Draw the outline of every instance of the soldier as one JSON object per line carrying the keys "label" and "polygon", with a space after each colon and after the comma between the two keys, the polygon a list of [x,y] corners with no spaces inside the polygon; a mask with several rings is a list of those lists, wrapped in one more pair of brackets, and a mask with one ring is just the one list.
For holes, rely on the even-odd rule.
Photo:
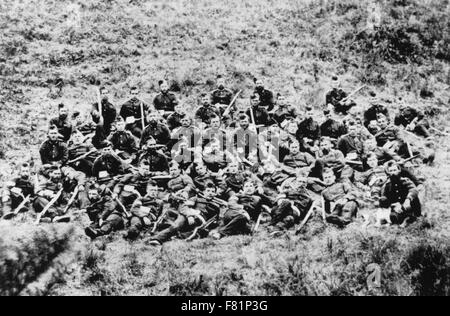
{"label": "soldier", "polygon": [[125,121],[121,118],[118,118],[116,122],[116,131],[108,137],[108,141],[111,142],[113,148],[117,153],[120,158],[127,160],[134,160],[135,156],[137,153],[138,149],[135,138],[131,132],[126,129]]}
{"label": "soldier", "polygon": [[336,113],[340,114],[347,115],[348,111],[357,104],[351,99],[345,100],[348,96],[346,92],[340,88],[340,79],[336,76],[332,76],[332,90],[326,94],[325,104],[331,104],[334,108]]}
{"label": "soldier", "polygon": [[68,154],[68,158],[69,160],[68,165],[78,171],[80,171],[87,175],[88,177],[92,177],[92,172],[93,164],[98,155],[93,145],[89,143],[85,143],[83,134],[79,131],[76,130],[72,135],[71,139],[69,143]]}
{"label": "soldier", "polygon": [[212,105],[220,107],[227,107],[231,102],[233,98],[233,94],[231,90],[225,88],[225,78],[223,78],[220,74],[217,78],[217,89],[212,92]]}
{"label": "soldier", "polygon": [[240,127],[235,131],[232,137],[233,145],[233,150],[237,151],[238,156],[242,159],[247,159],[252,156],[256,156],[258,152],[258,137],[256,133],[250,127],[249,117],[244,114],[239,117],[239,123]]}
{"label": "soldier", "polygon": [[195,164],[195,171],[196,175],[193,179],[193,183],[198,190],[203,191],[207,183],[214,183],[217,188],[217,196],[221,196],[226,190],[226,184],[222,176],[218,175],[219,174],[214,174],[208,170],[206,166],[202,163]]}
{"label": "soldier", "polygon": [[330,214],[326,218],[327,222],[334,224],[340,227],[344,227],[351,223],[353,219],[357,215],[358,202],[355,195],[353,194],[351,185],[348,182],[336,183],[336,177],[332,169],[326,169],[323,174],[324,182],[327,187],[322,193],[322,197],[324,201],[325,213]]}
{"label": "soldier", "polygon": [[210,96],[206,94],[202,94],[201,97],[201,101],[202,105],[196,111],[195,115],[195,119],[208,126],[211,124],[211,120],[212,118],[217,116],[221,117],[221,114],[219,110],[216,106],[211,105],[211,101]]}
{"label": "soldier", "polygon": [[[49,205],[52,200],[58,196],[59,191],[63,189],[63,176],[60,168],[56,166],[53,166],[48,169],[49,174],[49,178],[46,182],[41,182],[36,189],[36,197],[33,203],[34,210],[39,213],[43,211],[45,207]],[[57,222],[62,221],[66,222],[71,220],[69,217],[64,216],[63,212],[64,208],[68,201],[67,193],[63,191],[59,195],[59,196],[55,203],[48,209],[47,213],[43,215],[42,220],[44,222]]]}
{"label": "soldier", "polygon": [[259,177],[263,183],[264,195],[269,197],[275,199],[278,194],[278,189],[286,180],[292,176],[292,175],[283,170],[277,163],[271,160],[266,160],[262,162],[262,168],[260,172]]}
{"label": "soldier", "polygon": [[68,112],[69,112],[67,108],[64,104],[60,104],[58,105],[59,113],[58,117],[51,119],[50,122],[49,126],[56,126],[60,135],[61,135],[63,141],[67,143],[69,140],[71,136],[73,129],[73,127],[71,123],[68,118]]}
{"label": "soldier", "polygon": [[107,142],[102,149],[101,155],[95,160],[93,167],[92,175],[99,180],[101,179],[106,182],[108,182],[108,187],[112,187],[115,182],[114,178],[118,176],[126,173],[126,169],[122,162],[114,153],[112,149],[112,145]]}
{"label": "soldier", "polygon": [[266,126],[264,127],[270,126],[272,122],[271,122],[266,106],[265,108],[261,102],[259,93],[256,93],[251,96],[251,107],[247,110],[246,115],[254,119],[256,121],[252,122],[257,126]]}
{"label": "soldier", "polygon": [[387,117],[383,115],[379,115],[377,121],[379,126],[381,130],[375,137],[377,141],[377,146],[382,147],[386,145],[386,143],[399,141],[399,128],[390,123]]}
{"label": "soldier", "polygon": [[363,152],[362,157],[363,162],[367,160],[369,155],[374,154],[376,155],[378,162],[382,165],[391,160],[399,161],[403,160],[402,159],[396,152],[391,149],[390,149],[383,147],[378,147],[375,139],[369,139],[364,142]]}
{"label": "soldier", "polygon": [[227,134],[225,130],[221,129],[221,120],[219,116],[213,116],[211,119],[211,123],[209,128],[204,131],[203,136],[203,147],[204,147],[210,143],[213,139],[218,140],[222,149],[225,150],[227,149]]}
{"label": "soldier", "polygon": [[259,96],[260,102],[260,106],[263,107],[269,112],[273,110],[275,102],[274,101],[274,96],[272,92],[264,88],[264,84],[262,80],[260,79],[254,78],[255,87],[254,94],[258,94]]}
{"label": "soldier", "polygon": [[168,158],[165,154],[160,151],[163,146],[156,144],[156,141],[151,137],[147,142],[147,143],[143,148],[141,152],[138,160],[140,164],[144,162],[150,166],[150,171],[152,174],[152,176],[158,176],[168,174],[169,167]]}
{"label": "soldier", "polygon": [[91,116],[85,117],[78,111],[75,111],[72,115],[72,121],[73,131],[77,130],[83,134],[83,136],[88,136],[95,133],[97,126],[97,124],[93,121]]}
{"label": "soldier", "polygon": [[263,207],[267,207],[272,205],[266,205],[269,204],[267,198],[263,197],[260,193],[264,193],[261,187],[257,188],[257,184],[251,179],[247,179],[242,186],[242,190],[232,197],[230,199],[236,198],[238,199],[237,203],[243,206],[245,211],[247,212],[252,220],[255,221],[257,220],[261,212]]}
{"label": "soldier", "polygon": [[[129,100],[121,106],[120,115],[126,123],[126,130],[130,131],[130,132],[139,139],[142,135],[143,130],[143,124],[142,119],[143,115],[145,120],[145,114],[149,112],[149,106],[142,101],[138,97],[139,93],[139,89],[135,86],[130,89],[131,99]],[[144,122],[144,126],[146,126],[145,121]]]}
{"label": "soldier", "polygon": [[153,237],[149,244],[155,246],[161,245],[180,232],[186,232],[200,226],[215,217],[219,217],[221,206],[215,200],[217,188],[210,182],[206,187],[202,195],[198,197],[194,197],[190,199],[180,207],[180,211],[176,220],[172,222],[168,228],[160,232]]}
{"label": "soldier", "polygon": [[348,125],[348,134],[340,138],[338,142],[338,148],[344,155],[346,159],[346,163],[351,165],[355,169],[362,171],[363,142],[361,140],[358,135],[358,128],[355,122],[351,121]]}
{"label": "soldier", "polygon": [[415,220],[421,216],[421,204],[418,195],[417,189],[413,182],[407,178],[401,177],[401,169],[397,162],[392,161],[387,163],[386,167],[386,171],[389,176],[389,180],[383,188],[382,192],[382,196],[380,200],[380,206],[384,208],[391,208],[390,220],[392,224],[403,224],[405,221],[410,222]]}
{"label": "soldier", "polygon": [[149,180],[146,190],[145,196],[139,198],[135,201],[131,207],[131,212],[132,216],[130,220],[130,225],[128,229],[127,238],[131,240],[134,240],[138,238],[140,234],[145,228],[148,228],[162,215],[164,202],[159,196],[159,189],[157,185],[153,182]]}
{"label": "soldier", "polygon": [[271,115],[272,115],[272,120],[276,122],[282,128],[288,123],[286,122],[297,118],[298,114],[296,109],[288,103],[285,96],[279,93],[277,95],[277,102],[276,104],[277,106]]}
{"label": "soldier", "polygon": [[123,229],[125,224],[123,217],[123,212],[117,202],[108,194],[108,190],[103,190],[97,186],[93,185],[89,188],[88,193],[90,204],[87,208],[87,213],[91,221],[90,226],[85,229],[85,234],[93,240],[101,236],[104,236],[116,231]]}
{"label": "soldier", "polygon": [[67,145],[63,141],[59,139],[59,135],[58,130],[55,126],[51,126],[48,131],[48,138],[41,146],[39,151],[40,153],[42,164],[45,165],[55,163],[57,163],[61,165],[65,164],[68,160],[68,152]]}
{"label": "soldier", "polygon": [[419,136],[426,138],[430,136],[429,130],[430,126],[429,122],[426,120],[425,116],[422,112],[415,109],[409,106],[401,108],[399,113],[395,116],[395,125],[404,127],[408,131],[412,132]]}
{"label": "soldier", "polygon": [[388,179],[385,168],[379,165],[378,157],[376,153],[371,153],[366,157],[366,161],[367,169],[363,172],[356,172],[355,176],[355,180],[356,186],[364,191],[366,196],[364,196],[374,201],[369,205],[375,207],[376,207],[381,197],[382,189],[386,183]]}
{"label": "soldier", "polygon": [[147,117],[149,124],[145,129],[142,135],[140,142],[141,149],[147,142],[150,137],[154,138],[156,140],[157,144],[166,145],[171,141],[170,131],[167,126],[159,122],[159,118],[158,113],[154,112],[150,112]]}
{"label": "soldier", "polygon": [[328,137],[332,139],[337,140],[341,137],[347,133],[345,125],[334,119],[333,120],[333,115],[331,110],[327,109],[324,112],[325,120],[320,127],[321,136],[326,137]]}
{"label": "soldier", "polygon": [[322,137],[320,143],[320,150],[316,154],[316,163],[311,175],[312,176],[323,180],[323,171],[326,169],[332,169],[338,177],[338,178],[343,177],[350,178],[354,171],[351,168],[343,173],[344,169],[347,168],[344,154],[339,150],[334,149],[333,143],[330,138],[326,137]]}
{"label": "soldier", "polygon": [[288,180],[280,187],[280,194],[277,198],[276,205],[271,211],[272,218],[270,225],[282,230],[292,228],[294,224],[299,222],[300,219],[305,217],[312,205],[313,201],[306,187],[308,182],[307,178],[298,176],[292,181]]}
{"label": "soldier", "polygon": [[217,173],[222,170],[226,168],[228,164],[232,159],[232,155],[228,151],[224,151],[221,146],[220,141],[216,139],[212,139],[209,143],[205,148],[203,152],[203,160],[208,169],[215,173]]}
{"label": "soldier", "polygon": [[389,117],[389,112],[386,106],[382,105],[379,101],[375,92],[371,91],[369,95],[370,95],[369,103],[370,107],[364,112],[364,127],[368,127],[371,121],[376,120],[377,120],[379,114],[381,114],[387,117]]}
{"label": "soldier", "polygon": [[98,101],[92,105],[91,114],[93,121],[97,124],[102,125],[104,129],[105,135],[109,135],[111,131],[111,128],[117,116],[117,112],[114,105],[109,101],[109,90],[105,87],[100,88],[102,108],[102,113],[100,116],[99,110],[99,106]]}
{"label": "soldier", "polygon": [[169,170],[171,178],[167,185],[169,193],[178,193],[183,192],[189,195],[193,190],[195,186],[192,179],[187,175],[183,174],[179,164],[173,161],[169,164]]}
{"label": "soldier", "polygon": [[211,232],[210,236],[216,239],[218,239],[229,236],[242,235],[247,235],[251,234],[250,216],[244,209],[243,205],[238,204],[238,199],[239,198],[235,197],[230,199],[228,203],[228,207],[224,213],[217,231]]}
{"label": "soldier", "polygon": [[[34,184],[31,178],[31,172],[29,164],[25,163],[21,165],[19,172],[19,176],[11,181],[6,183],[5,187],[3,189],[1,197],[2,207],[2,211],[0,215],[4,216],[13,213],[27,197],[30,202],[34,198],[35,190]],[[22,208],[19,212],[26,212],[29,208],[30,204],[28,201]]]}
{"label": "soldier", "polygon": [[182,126],[181,121],[181,120],[187,116],[186,111],[184,110],[182,105],[178,104],[175,107],[175,112],[169,115],[167,119],[167,125],[170,131],[172,132],[176,129]]}
{"label": "soldier", "polygon": [[159,81],[160,93],[156,95],[153,101],[154,108],[159,111],[161,116],[165,118],[173,112],[175,107],[178,103],[177,96],[169,91],[169,84],[164,80]]}
{"label": "soldier", "polygon": [[283,170],[290,174],[295,175],[300,170],[306,171],[305,173],[309,174],[313,167],[315,163],[315,158],[308,153],[300,152],[300,144],[297,142],[292,142],[289,147],[290,154],[284,158],[283,163]]}
{"label": "soldier", "polygon": [[297,139],[302,146],[302,151],[305,151],[313,155],[317,148],[317,144],[320,139],[321,134],[320,133],[320,127],[318,123],[314,120],[313,116],[314,114],[312,106],[306,106],[305,119],[298,125],[298,129],[296,135]]}

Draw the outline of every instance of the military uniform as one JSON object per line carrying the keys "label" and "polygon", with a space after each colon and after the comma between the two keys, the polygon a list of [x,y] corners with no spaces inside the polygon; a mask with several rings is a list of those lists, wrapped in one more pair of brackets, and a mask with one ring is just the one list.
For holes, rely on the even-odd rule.
{"label": "military uniform", "polygon": [[349,96],[348,95],[347,93],[341,89],[334,88],[326,94],[326,97],[325,104],[332,104],[334,108],[336,113],[342,114],[346,115],[351,108],[357,105],[353,102],[349,105],[342,105],[340,102]]}
{"label": "military uniform", "polygon": [[167,119],[167,125],[170,131],[173,131],[178,128],[182,126],[181,121],[185,116],[185,114],[182,114],[175,112],[171,114],[170,114]]}
{"label": "military uniform", "polygon": [[[117,117],[117,110],[116,110],[114,105],[108,101],[106,100],[102,100],[102,114],[104,121],[104,123],[103,127],[106,135],[109,135],[111,131],[112,126],[115,121]],[[98,112],[99,111],[98,104],[99,103],[94,103],[92,106],[92,114],[93,112],[94,110]],[[94,123],[99,123],[100,119],[101,118],[93,115],[92,115]]]}
{"label": "military uniform", "polygon": [[71,137],[73,129],[73,127],[69,120],[67,118],[63,120],[58,117],[51,120],[50,121],[50,126],[54,125],[55,126],[57,127],[58,131],[63,137],[63,141],[67,143]]}
{"label": "military uniform", "polygon": [[335,120],[331,119],[330,119],[326,121],[320,126],[320,133],[322,137],[328,137],[336,140],[347,133],[345,126],[341,123]]}
{"label": "military uniform", "polygon": [[311,167],[315,162],[315,160],[313,156],[312,156],[308,153],[307,153],[300,152],[295,155],[290,154],[285,157],[283,161],[284,165],[289,168],[294,169],[293,172],[298,169],[307,169]]}
{"label": "military uniform", "polygon": [[215,106],[210,105],[208,106],[202,106],[198,108],[195,114],[195,119],[200,121],[208,125],[210,125],[211,121],[212,118],[216,116],[221,116],[220,110],[215,107]]}
{"label": "military uniform", "polygon": [[[94,153],[87,157],[80,160],[74,163],[71,163],[70,166],[76,170],[85,173],[88,177],[92,176],[92,170],[95,159],[100,154]],[[96,149],[91,144],[87,144],[83,143],[84,144],[71,145],[68,150],[69,161],[74,160]]]}
{"label": "military uniform", "polygon": [[[6,184],[2,191],[1,199],[2,205],[2,211],[0,214],[0,216],[13,212],[24,200],[24,197],[30,196],[30,198],[33,198],[35,193],[35,188],[33,183],[31,179],[26,179],[19,177]],[[29,208],[25,204],[24,209],[26,210]]]}
{"label": "military uniform", "polygon": [[127,237],[130,239],[136,239],[145,228],[149,228],[161,215],[163,211],[164,202],[160,199],[147,196],[138,199],[132,204],[131,211],[132,216],[130,220],[130,224],[128,229],[128,233]]}
{"label": "military uniform", "polygon": [[[40,183],[38,188],[36,188],[36,196],[34,202],[33,201],[34,210],[39,213],[48,205],[53,198],[63,187],[63,182],[61,181],[56,183],[48,179],[47,181]],[[63,191],[63,192],[57,201],[50,207],[48,211],[43,218],[55,219],[55,217],[63,215],[62,212],[69,199],[69,197],[67,193]]]}
{"label": "military uniform", "polygon": [[296,119],[298,115],[297,111],[294,107],[290,106],[282,106],[284,107],[279,106],[273,113],[272,116],[272,120],[277,123],[280,127],[282,127],[286,121],[294,119]]}
{"label": "military uniform", "polygon": [[117,131],[111,135],[108,139],[112,144],[114,150],[121,151],[119,155],[122,159],[128,159],[132,157],[136,154],[138,150],[134,136],[128,131]]}
{"label": "military uniform", "polygon": [[[330,223],[341,225],[345,225],[349,224],[356,215],[358,206],[358,202],[355,195],[353,194],[351,185],[346,182],[342,183],[336,183],[328,187],[322,192],[322,196],[325,202],[325,212],[332,215],[327,217],[327,221],[332,222]],[[335,203],[334,209],[331,209],[331,203]]]}
{"label": "military uniform", "polygon": [[270,119],[269,114],[267,109],[262,106],[261,102],[260,105],[251,107],[246,113],[247,116],[251,118],[252,116],[251,112],[249,111],[253,111],[253,115],[255,122],[253,122],[257,125],[261,125],[267,127],[271,125],[272,125],[272,121]]}
{"label": "military uniform", "polygon": [[149,124],[145,129],[142,135],[140,142],[140,147],[142,148],[147,142],[150,138],[151,138],[155,139],[157,144],[166,145],[170,142],[171,138],[170,131],[166,125],[159,123],[155,123],[157,124]]}
{"label": "military uniform", "polygon": [[87,213],[92,222],[90,226],[85,230],[86,234],[92,239],[102,236],[108,235],[114,231],[120,230],[124,228],[125,223],[122,212],[118,204],[109,196],[104,194],[99,201],[94,202],[89,206],[87,208]]}
{"label": "military uniform", "polygon": [[47,139],[41,146],[39,151],[40,153],[42,164],[50,164],[55,162],[59,163],[64,164],[68,161],[68,151],[67,146],[64,142],[59,140],[53,141]]}
{"label": "military uniform", "polygon": [[274,96],[272,92],[268,90],[264,89],[255,89],[254,93],[258,94],[260,98],[260,105],[263,107],[267,108],[267,112],[268,110],[269,112],[273,110],[275,104],[274,100]]}
{"label": "military uniform", "polygon": [[376,121],[379,114],[381,114],[387,117],[388,119],[389,115],[389,112],[387,108],[383,105],[379,104],[372,104],[370,108],[365,111],[364,116],[364,127],[368,127],[371,121]]}
{"label": "military uniform", "polygon": [[178,103],[178,101],[176,95],[170,92],[164,93],[162,92],[155,96],[155,97],[153,101],[154,108],[159,111],[173,112],[175,107]]}
{"label": "military uniform", "polygon": [[227,89],[223,88],[225,89],[217,89],[212,92],[212,105],[221,104],[225,105],[229,105],[231,102],[233,98],[233,94],[231,90]]}
{"label": "military uniform", "polygon": [[[120,115],[126,122],[134,119],[134,123],[127,123],[126,128],[129,131],[135,136],[139,138],[142,136],[142,116],[141,105],[142,103],[144,113],[144,117],[149,110],[149,106],[134,96],[132,99],[131,99],[121,106]],[[144,125],[146,125],[145,118],[144,120]]]}

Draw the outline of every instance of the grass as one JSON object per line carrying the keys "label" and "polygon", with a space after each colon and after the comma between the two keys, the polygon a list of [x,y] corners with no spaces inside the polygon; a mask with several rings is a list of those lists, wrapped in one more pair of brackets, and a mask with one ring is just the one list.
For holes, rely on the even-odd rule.
{"label": "grass", "polygon": [[[232,90],[244,89],[242,102],[250,96],[253,76],[263,78],[271,90],[289,94],[293,105],[312,104],[319,109],[331,73],[342,76],[344,88],[349,91],[365,82],[395,111],[395,99],[400,95],[410,104],[428,112],[435,127],[448,131],[450,93],[449,40],[449,0],[420,2],[413,0],[394,1],[382,6],[383,20],[382,28],[374,33],[360,32],[366,25],[368,1],[300,0],[275,1],[237,0],[107,1],[17,1],[5,0],[0,3],[0,26],[2,33],[0,49],[0,183],[9,178],[20,162],[31,157],[38,161],[37,148],[44,138],[48,117],[56,114],[58,103],[65,102],[72,110],[85,109],[95,100],[94,84],[99,82],[109,86],[116,104],[126,100],[128,88],[135,84],[141,87],[144,99],[150,102],[160,78],[167,78],[186,106],[195,108],[199,93],[212,90],[216,74],[226,74]],[[28,246],[14,241],[22,234],[37,230],[19,222],[1,223],[10,233],[3,235],[0,254],[4,294],[77,295],[435,295],[449,295],[449,215],[448,210],[450,182],[448,138],[436,137],[438,151],[435,166],[416,170],[428,176],[426,217],[408,228],[363,228],[360,220],[344,231],[324,226],[318,218],[312,219],[301,236],[286,235],[273,239],[263,231],[257,235],[228,238],[220,241],[203,240],[190,243],[174,241],[160,249],[148,248],[143,240],[129,244],[116,235],[90,244],[77,223],[71,239],[55,237],[53,230],[38,231],[39,240]],[[375,263],[381,268],[381,286],[367,287],[368,266]],[[35,251],[54,238],[61,241],[59,249],[52,245],[42,258]],[[18,277],[17,271],[27,262],[33,262],[35,268],[29,277]],[[48,276],[60,260],[68,260],[70,269]],[[4,255],[11,249],[22,259],[6,264]],[[363,90],[356,99],[364,106],[368,90]],[[76,11],[81,13],[78,25]]]}

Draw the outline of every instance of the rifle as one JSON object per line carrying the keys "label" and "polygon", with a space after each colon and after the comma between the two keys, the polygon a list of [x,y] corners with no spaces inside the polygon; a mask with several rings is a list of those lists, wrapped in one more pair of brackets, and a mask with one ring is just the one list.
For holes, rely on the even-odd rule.
{"label": "rifle", "polygon": [[350,99],[360,91],[367,86],[365,84],[355,90],[351,93],[345,98],[338,103],[344,103],[348,101]]}
{"label": "rifle", "polygon": [[199,230],[203,230],[207,228],[211,225],[218,219],[218,215],[216,215],[212,217],[212,218],[207,221],[202,225],[194,229],[194,231],[191,236],[190,236],[185,240],[188,241],[192,241],[197,235]]}
{"label": "rifle", "polygon": [[124,213],[127,217],[127,218],[131,218],[132,216],[126,209],[124,205],[123,205],[119,199],[120,198],[115,198],[114,201],[120,206]]}
{"label": "rifle", "polygon": [[58,200],[61,196],[63,192],[63,189],[60,189],[60,190],[54,197],[46,206],[41,213],[40,212],[35,222],[36,225],[40,223],[41,219],[48,211]]}
{"label": "rifle", "polygon": [[[26,196],[28,197],[24,197],[24,199],[20,204],[13,212],[3,215],[2,219],[7,220],[11,219],[19,214],[21,210],[30,200],[30,195]],[[23,198],[23,195],[22,196]]]}
{"label": "rifle", "polygon": [[231,108],[236,101],[238,97],[242,92],[242,90],[239,90],[239,91],[235,96],[224,112],[223,115],[224,116],[228,115],[231,109]]}
{"label": "rifle", "polygon": [[95,150],[91,150],[91,151],[85,154],[84,154],[77,158],[72,160],[67,163],[68,165],[71,164],[75,163],[81,160],[86,158],[92,154],[96,153],[97,152],[96,148]]}
{"label": "rifle", "polygon": [[143,102],[141,100],[140,104],[141,118],[142,127],[142,131],[146,130],[145,129],[145,125],[144,110]]}
{"label": "rifle", "polygon": [[296,235],[299,235],[301,231],[301,230],[306,224],[312,215],[313,213],[316,209],[316,202],[314,201],[305,218],[301,224],[300,225],[296,232]]}
{"label": "rifle", "polygon": [[96,90],[97,94],[97,98],[99,113],[101,120],[103,120],[102,104],[100,88],[97,88]]}
{"label": "rifle", "polygon": [[72,205],[74,203],[77,196],[80,190],[79,191],[79,186],[77,186],[66,207],[63,212],[63,214],[66,214]]}
{"label": "rifle", "polygon": [[271,214],[271,210],[266,206],[263,206],[264,210],[264,211],[261,212],[258,217],[257,222],[256,222],[254,227],[252,231],[254,233],[256,233],[258,230],[262,220],[263,214],[266,213],[270,215]]}
{"label": "rifle", "polygon": [[155,223],[153,228],[151,232],[154,233],[155,233],[159,226],[160,226],[167,215],[169,210],[168,208],[165,208],[161,215]]}
{"label": "rifle", "polygon": [[363,164],[362,162],[350,160],[346,160],[346,163],[352,165],[358,165],[362,166]]}

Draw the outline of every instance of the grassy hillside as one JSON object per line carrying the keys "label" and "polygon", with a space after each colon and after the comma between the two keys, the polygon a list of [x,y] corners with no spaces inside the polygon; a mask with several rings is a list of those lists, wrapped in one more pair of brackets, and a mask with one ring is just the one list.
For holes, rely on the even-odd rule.
{"label": "grassy hillside", "polygon": [[[167,78],[188,108],[196,105],[198,93],[213,90],[213,79],[219,74],[226,74],[233,90],[244,89],[246,99],[252,90],[252,76],[262,77],[270,89],[290,94],[293,104],[299,107],[307,103],[319,107],[331,73],[338,73],[344,80],[344,87],[349,91],[365,82],[395,109],[395,98],[402,95],[409,104],[425,109],[438,129],[449,130],[450,76],[450,4],[448,0],[435,1],[395,0],[382,5],[382,27],[374,32],[365,32],[369,1],[343,0],[239,0],[103,1],[3,0],[0,4],[0,27],[2,31],[0,52],[0,183],[9,177],[17,163],[32,156],[37,160],[37,146],[44,139],[47,118],[56,113],[56,105],[62,101],[74,109],[83,109],[95,99],[94,84],[99,81],[109,86],[116,104],[125,101],[130,85],[140,85],[147,100],[152,100],[159,79]],[[231,238],[218,242],[207,240],[190,243],[176,242],[164,246],[162,250],[148,248],[143,240],[130,244],[121,240],[120,236],[113,236],[88,247],[75,257],[79,264],[45,294],[166,294],[253,295],[258,294],[387,295],[410,295],[449,294],[450,244],[448,204],[450,200],[449,138],[437,137],[438,153],[435,166],[416,170],[428,176],[427,217],[405,230],[397,228],[379,229],[372,227],[362,229],[361,220],[344,231],[324,226],[316,217],[299,238],[290,234],[271,239],[262,231],[258,236]],[[376,290],[366,286],[367,268],[373,262],[382,268],[382,286]],[[358,96],[363,106],[368,89]],[[3,249],[9,245],[9,237],[4,237]],[[77,229],[72,233],[85,242]],[[20,224],[14,231],[25,229]]]}

